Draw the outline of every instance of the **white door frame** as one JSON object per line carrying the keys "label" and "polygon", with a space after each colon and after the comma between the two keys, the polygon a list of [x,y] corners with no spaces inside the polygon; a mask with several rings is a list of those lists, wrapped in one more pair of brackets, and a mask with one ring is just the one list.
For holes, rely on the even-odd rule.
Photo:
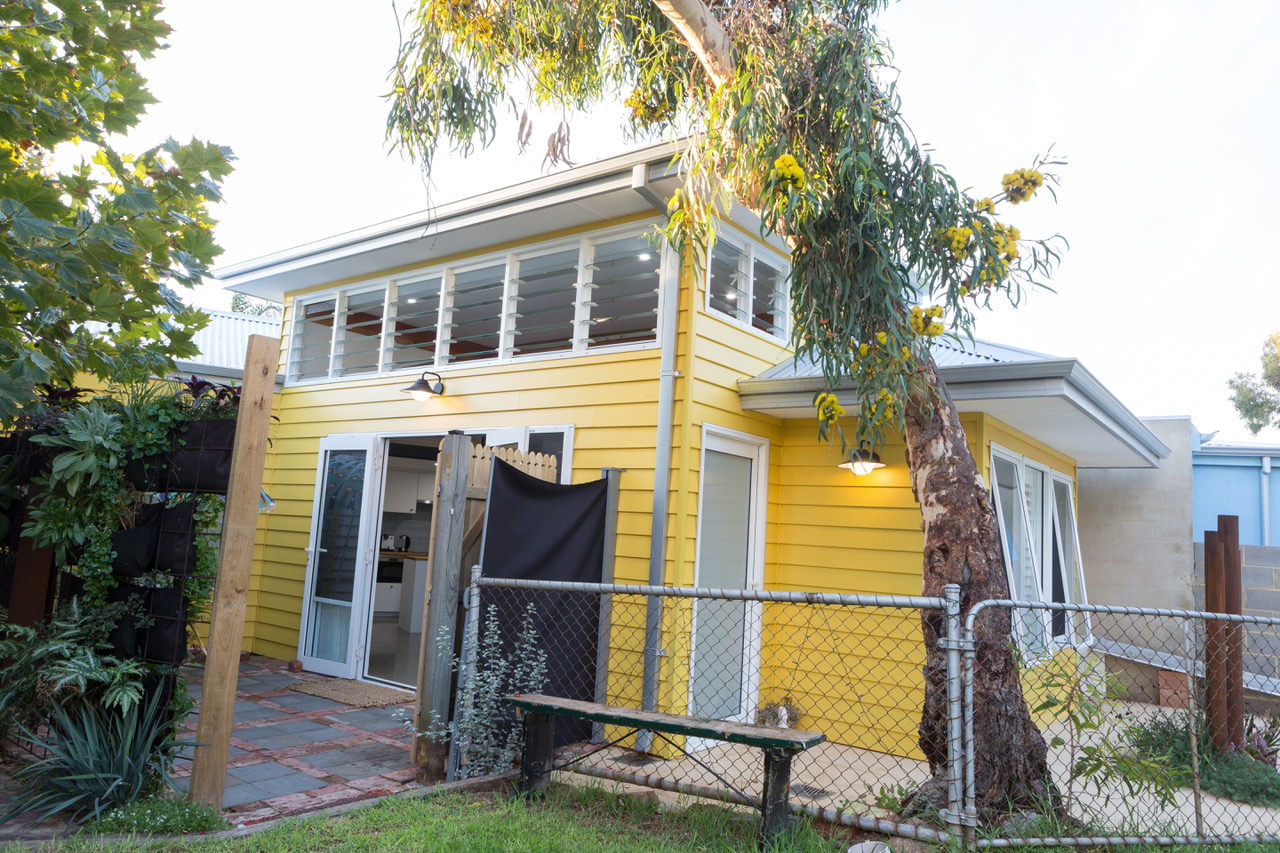
{"label": "white door frame", "polygon": [[[382,444],[375,434],[337,434],[322,437],[318,454],[316,482],[308,544],[298,650],[299,659],[307,671],[353,679],[363,672],[367,633],[366,622],[372,578],[376,564],[377,552],[373,520],[380,518],[384,473]],[[344,661],[340,662],[312,656],[306,653],[310,636],[316,561],[319,552],[320,518],[324,500],[325,475],[330,451],[361,450],[366,451],[366,463],[361,495],[361,516],[358,529],[356,566],[348,618],[347,645]]]}
{"label": "white door frame", "polygon": [[[706,455],[708,450],[744,457],[752,461],[752,480],[749,495],[746,589],[759,590],[763,588],[768,485],[768,439],[704,422],[702,429],[700,472],[706,471]],[[759,602],[747,603],[746,612],[740,714],[732,719],[751,723],[759,693],[762,631],[762,607]],[[700,476],[696,540],[694,586],[700,586],[704,538],[703,533],[703,490]],[[693,708],[693,674],[696,670],[698,654],[696,643],[699,602],[695,599],[692,613],[688,707]],[[696,750],[711,745],[711,741],[689,738],[687,749]]]}

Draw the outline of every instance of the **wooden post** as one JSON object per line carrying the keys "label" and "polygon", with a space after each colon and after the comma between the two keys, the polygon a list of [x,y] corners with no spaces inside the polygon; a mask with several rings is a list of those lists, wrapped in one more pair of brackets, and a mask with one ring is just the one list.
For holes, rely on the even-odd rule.
{"label": "wooden post", "polygon": [[[1244,627],[1240,622],[1227,623],[1225,635],[1225,645],[1227,672],[1227,713],[1229,742],[1238,746],[1244,743],[1246,735],[1243,679],[1244,669]],[[1241,616],[1243,610],[1242,572],[1238,517],[1231,515],[1218,515],[1218,537],[1224,552],[1223,570],[1224,574],[1224,613]]]}
{"label": "wooden post", "polygon": [[[455,649],[460,587],[460,564],[465,525],[471,446],[470,436],[452,432],[442,440],[437,462],[438,490],[433,507],[432,530],[428,569],[430,580],[431,596],[421,642],[415,723],[417,731],[429,730],[433,720],[448,721],[450,713],[453,653]],[[422,778],[433,781],[444,777],[448,754],[448,742],[420,736],[415,742],[413,759],[422,769]]]}
{"label": "wooden post", "polygon": [[222,805],[240,655],[266,453],[276,370],[280,348],[280,339],[255,335],[249,337],[233,450],[233,457],[222,529],[218,571],[213,595],[207,654],[199,714],[189,800],[221,809]]}
{"label": "wooden post", "polygon": [[[1216,620],[1207,620],[1206,625],[1205,665],[1206,687],[1206,703],[1209,721],[1210,736],[1216,749],[1225,750],[1229,740],[1227,693],[1227,670],[1225,648],[1225,624]],[[1214,613],[1223,613],[1225,605],[1224,562],[1224,550],[1217,533],[1213,531],[1206,531],[1204,544],[1205,566],[1205,610]]]}

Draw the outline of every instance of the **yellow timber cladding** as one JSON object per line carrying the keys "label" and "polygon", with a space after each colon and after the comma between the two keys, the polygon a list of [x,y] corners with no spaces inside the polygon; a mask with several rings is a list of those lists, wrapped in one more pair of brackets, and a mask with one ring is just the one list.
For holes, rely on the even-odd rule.
{"label": "yellow timber cladding", "polygon": [[[343,433],[408,433],[515,426],[572,425],[572,483],[597,479],[603,466],[622,468],[615,573],[618,582],[647,582],[656,455],[660,350],[655,345],[622,351],[449,368],[446,395],[422,404],[399,392],[409,379],[404,373],[286,386],[277,399],[277,423],[264,481],[278,508],[261,520],[244,645],[256,652],[285,660],[296,657],[319,444],[324,435]],[[766,589],[917,595],[921,588],[922,539],[919,509],[911,493],[900,440],[879,450],[888,467],[858,478],[837,466],[840,451],[818,442],[815,420],[779,418],[741,409],[737,380],[758,375],[790,354],[782,342],[708,310],[707,282],[685,262],[680,271],[675,390],[667,529],[665,583],[688,586],[695,582],[703,425],[754,435],[768,443],[767,501],[763,581]],[[876,644],[885,650],[859,677],[894,686],[892,706],[856,709],[839,697],[792,697],[815,712],[803,725],[826,732],[833,741],[913,755],[921,699],[919,619],[914,612],[863,620],[856,636],[813,636],[801,641],[823,648],[830,665],[829,683],[856,697],[841,658]],[[811,648],[795,648],[794,610],[775,606],[762,630],[760,703],[791,693],[793,661],[810,659]],[[962,415],[971,448],[988,483],[991,442],[1075,478],[1074,462],[987,415]],[[688,638],[666,636],[661,710],[686,711],[689,692]],[[641,674],[640,637],[618,635],[612,640],[611,693]],[[286,364],[298,293],[287,294],[281,370]]]}

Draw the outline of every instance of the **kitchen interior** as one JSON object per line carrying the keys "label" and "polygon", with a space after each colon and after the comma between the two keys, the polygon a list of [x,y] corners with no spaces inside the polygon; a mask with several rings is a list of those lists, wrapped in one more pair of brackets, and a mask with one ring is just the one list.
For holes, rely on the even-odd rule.
{"label": "kitchen interior", "polygon": [[414,689],[417,682],[418,664],[429,584],[428,558],[439,436],[429,437],[391,439],[386,459],[386,476],[379,536],[379,555],[375,577],[366,676]]}

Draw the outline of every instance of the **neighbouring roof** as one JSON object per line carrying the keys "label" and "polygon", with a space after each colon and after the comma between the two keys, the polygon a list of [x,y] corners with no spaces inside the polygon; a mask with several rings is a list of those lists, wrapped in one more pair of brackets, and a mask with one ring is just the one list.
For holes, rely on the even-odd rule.
{"label": "neighbouring roof", "polygon": [[[940,375],[960,412],[984,412],[1070,457],[1082,468],[1156,467],[1171,451],[1076,359],[1063,358],[980,340],[961,344],[939,340],[932,347]],[[810,360],[791,358],[755,377],[738,381],[743,408],[784,418],[814,417],[813,395],[827,387],[821,372]],[[847,380],[834,391],[847,402],[855,396]]]}
{"label": "neighbouring roof", "polygon": [[194,373],[206,378],[242,379],[249,335],[279,337],[281,332],[281,319],[219,311],[205,311],[210,317],[210,323],[194,335],[194,340],[201,354],[195,358],[177,361],[177,370],[182,373]]}

